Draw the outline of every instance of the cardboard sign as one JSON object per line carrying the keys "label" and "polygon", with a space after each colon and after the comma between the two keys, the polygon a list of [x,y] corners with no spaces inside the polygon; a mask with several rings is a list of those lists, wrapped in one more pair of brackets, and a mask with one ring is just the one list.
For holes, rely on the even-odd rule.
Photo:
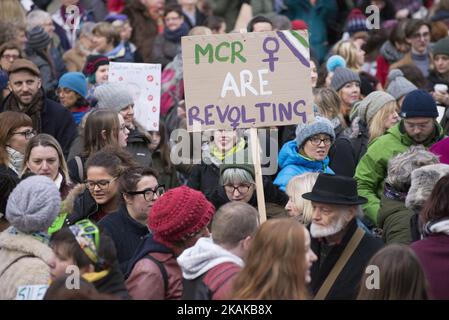
{"label": "cardboard sign", "polygon": [[161,64],[123,63],[111,62],[109,70],[109,82],[123,84],[128,89],[132,96],[134,101],[134,117],[147,131],[159,131],[159,125],[160,104],[161,86]]}
{"label": "cardboard sign", "polygon": [[49,286],[47,285],[28,285],[24,286],[20,286],[17,290],[17,292],[15,300],[42,300]]}
{"label": "cardboard sign", "polygon": [[279,126],[302,123],[313,121],[312,94],[309,47],[307,31],[280,31],[274,32],[182,37],[182,44],[187,124],[189,131],[203,131],[209,129],[226,129]]}

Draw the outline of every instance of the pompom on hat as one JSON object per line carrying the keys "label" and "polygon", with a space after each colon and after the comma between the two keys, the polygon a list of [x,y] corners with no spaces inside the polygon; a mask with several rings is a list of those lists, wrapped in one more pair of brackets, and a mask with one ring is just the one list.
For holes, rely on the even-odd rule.
{"label": "pompom on hat", "polygon": [[168,191],[155,201],[148,219],[148,227],[153,234],[153,238],[160,243],[172,249],[174,243],[188,239],[200,231],[207,226],[215,212],[215,208],[206,198],[201,192],[185,186],[181,186]]}
{"label": "pompom on hat", "polygon": [[334,72],[336,68],[340,67],[345,68],[346,66],[346,62],[344,58],[339,55],[333,55],[328,59],[326,63],[326,67],[328,72]]}

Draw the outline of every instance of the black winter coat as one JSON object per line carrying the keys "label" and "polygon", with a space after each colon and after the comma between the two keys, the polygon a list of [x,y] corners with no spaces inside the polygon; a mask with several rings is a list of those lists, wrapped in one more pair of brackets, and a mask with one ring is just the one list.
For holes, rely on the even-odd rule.
{"label": "black winter coat", "polygon": [[350,177],[354,176],[356,167],[358,162],[350,139],[345,135],[343,127],[340,124],[335,130],[336,139],[329,151],[329,167],[338,175],[342,175]]}
{"label": "black winter coat", "polygon": [[[325,299],[328,300],[342,299],[347,300],[356,298],[361,280],[368,262],[375,253],[383,247],[383,242],[366,233],[365,234],[355,251],[341,271]],[[347,227],[347,231],[343,238],[341,243],[332,247],[324,259],[322,258],[324,245],[319,239],[311,238],[311,248],[318,258],[313,264],[311,270],[311,292],[316,295],[328,275],[346,247],[357,228],[357,223],[354,218]]]}
{"label": "black winter coat", "polygon": [[208,200],[211,200],[212,195],[216,189],[219,184],[220,176],[220,171],[218,167],[213,164],[209,164],[201,163],[193,166],[189,179],[187,183],[187,186],[200,191],[205,195]]}
{"label": "black winter coat", "polygon": [[99,221],[98,225],[104,229],[114,242],[116,247],[117,257],[122,273],[126,273],[129,260],[132,258],[135,251],[141,241],[149,232],[147,226],[141,224],[132,218],[127,211],[126,206],[121,205],[117,212],[109,214]]}
{"label": "black winter coat", "polygon": [[[77,135],[77,127],[72,115],[71,112],[60,104],[50,99],[45,99],[43,108],[41,112],[42,132],[53,136],[60,144],[65,157],[67,157],[69,153],[70,147]],[[4,112],[4,107],[3,104],[0,108],[0,112]]]}
{"label": "black winter coat", "polygon": [[128,140],[126,150],[132,155],[134,160],[141,166],[146,168],[151,166],[152,159],[151,156],[151,152],[148,147],[149,142],[150,143],[144,135],[136,129],[131,129],[128,136]]}
{"label": "black winter coat", "polygon": [[110,269],[108,274],[104,277],[100,279],[93,282],[92,283],[95,287],[99,293],[107,294],[112,295],[118,298],[126,300],[131,299],[131,298],[126,288],[124,280],[124,276],[120,270],[117,262],[115,262]]}

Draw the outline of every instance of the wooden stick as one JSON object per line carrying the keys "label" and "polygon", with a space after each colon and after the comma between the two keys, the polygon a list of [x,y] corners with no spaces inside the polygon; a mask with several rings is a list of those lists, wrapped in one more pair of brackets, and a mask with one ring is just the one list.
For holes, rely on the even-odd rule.
{"label": "wooden stick", "polygon": [[250,128],[250,142],[255,172],[256,192],[257,196],[258,210],[260,218],[260,223],[265,222],[267,218],[266,215],[265,199],[264,195],[262,174],[260,158],[260,147],[258,137],[258,133],[257,128]]}

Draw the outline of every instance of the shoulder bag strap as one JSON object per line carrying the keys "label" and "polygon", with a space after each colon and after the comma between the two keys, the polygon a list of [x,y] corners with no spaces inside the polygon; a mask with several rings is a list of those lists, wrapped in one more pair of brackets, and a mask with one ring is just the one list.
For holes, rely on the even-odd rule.
{"label": "shoulder bag strap", "polygon": [[351,238],[349,242],[339,258],[320,288],[317,294],[315,295],[314,300],[324,300],[335,282],[338,276],[358,246],[363,237],[365,233],[362,229],[358,227],[356,231]]}
{"label": "shoulder bag strap", "polygon": [[80,182],[82,183],[84,179],[84,170],[82,160],[79,156],[75,156],[75,160],[77,165],[79,178],[80,178]]}

